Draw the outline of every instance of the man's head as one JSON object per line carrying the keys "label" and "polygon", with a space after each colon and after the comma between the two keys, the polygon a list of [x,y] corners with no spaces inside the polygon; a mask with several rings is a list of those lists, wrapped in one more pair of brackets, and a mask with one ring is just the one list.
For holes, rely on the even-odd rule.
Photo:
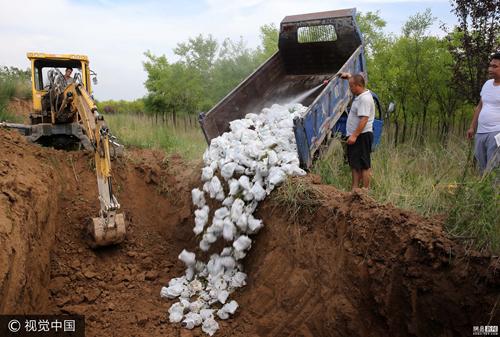
{"label": "man's head", "polygon": [[362,74],[354,74],[349,80],[349,86],[351,91],[354,95],[358,95],[364,92],[365,88],[365,80]]}
{"label": "man's head", "polygon": [[492,55],[489,65],[488,70],[489,75],[493,78],[495,82],[500,82],[500,52],[497,52]]}
{"label": "man's head", "polygon": [[65,72],[65,76],[67,77],[71,76],[71,74],[73,70],[74,69],[67,67],[69,68],[66,68]]}

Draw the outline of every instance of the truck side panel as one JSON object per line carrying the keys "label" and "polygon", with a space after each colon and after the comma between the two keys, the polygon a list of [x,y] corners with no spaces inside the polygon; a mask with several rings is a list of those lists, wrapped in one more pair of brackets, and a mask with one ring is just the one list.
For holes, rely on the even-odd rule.
{"label": "truck side panel", "polygon": [[[310,168],[315,153],[326,138],[329,137],[335,124],[345,110],[352,96],[348,87],[348,81],[343,80],[336,76],[329,83],[313,102],[309,107],[304,116],[297,118],[294,122],[294,130],[301,167],[306,168]],[[361,72],[363,68],[363,49],[361,45],[351,56],[347,62],[341,67],[340,72],[347,72],[354,73]]]}

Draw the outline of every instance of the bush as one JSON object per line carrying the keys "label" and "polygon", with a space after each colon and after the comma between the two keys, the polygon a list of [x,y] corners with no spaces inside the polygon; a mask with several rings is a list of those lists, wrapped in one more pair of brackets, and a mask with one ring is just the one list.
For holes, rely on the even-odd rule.
{"label": "bush", "polygon": [[30,73],[28,69],[24,71],[14,67],[0,67],[0,121],[7,120],[16,120],[16,118],[7,111],[7,106],[10,100],[14,97],[22,99],[27,99],[31,98],[31,94]]}

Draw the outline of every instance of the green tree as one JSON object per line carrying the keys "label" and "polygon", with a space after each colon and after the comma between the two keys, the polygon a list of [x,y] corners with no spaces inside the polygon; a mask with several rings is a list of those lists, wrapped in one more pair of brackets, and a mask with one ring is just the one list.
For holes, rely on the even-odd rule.
{"label": "green tree", "polygon": [[200,105],[203,90],[202,83],[202,78],[197,70],[184,63],[180,62],[169,64],[165,56],[155,56],[150,52],[146,52],[145,55],[147,59],[144,63],[144,68],[148,74],[148,78],[145,83],[148,94],[145,99],[145,107],[154,114],[157,120],[159,115],[165,119],[165,113],[171,113],[175,124],[179,113],[188,113],[197,111]]}
{"label": "green tree", "polygon": [[362,33],[366,51],[369,57],[373,54],[374,48],[377,48],[378,43],[383,43],[385,36],[383,29],[386,25],[386,21],[381,18],[379,11],[373,12],[369,11],[365,13],[359,12],[356,16],[356,21],[361,32]]}
{"label": "green tree", "polygon": [[211,86],[210,98],[213,103],[217,102],[235,87],[247,76],[254,70],[257,68],[261,61],[261,56],[260,51],[251,49],[246,46],[246,42],[241,37],[240,40],[236,42],[229,39],[225,39],[221,47],[217,61],[215,62],[213,74],[213,82]]}
{"label": "green tree", "polygon": [[467,98],[471,104],[475,104],[479,101],[481,88],[487,78],[487,70],[490,54],[500,48],[500,1],[496,0],[453,0],[451,3],[455,14],[458,20],[458,25],[448,35],[449,47],[454,59],[454,79],[457,91]]}
{"label": "green tree", "polygon": [[409,61],[409,66],[412,71],[415,82],[415,93],[417,108],[414,116],[417,122],[417,126],[415,129],[415,137],[422,141],[426,131],[426,123],[430,106],[435,90],[434,82],[439,66],[435,61],[434,56],[436,50],[438,46],[438,42],[436,38],[428,35],[428,30],[436,19],[432,15],[431,10],[427,9],[424,13],[418,13],[410,17],[403,27],[403,39],[407,40],[405,51],[405,56]]}
{"label": "green tree", "polygon": [[219,47],[218,42],[210,34],[206,38],[201,34],[194,38],[189,38],[187,42],[178,43],[176,48],[174,49],[174,53],[180,57],[180,61],[188,66],[197,70],[202,76],[207,77],[209,76],[217,56],[217,52]]}
{"label": "green tree", "polygon": [[262,54],[261,59],[264,60],[268,58],[274,54],[278,49],[279,30],[274,23],[269,23],[271,24],[266,24],[260,27],[260,37],[261,45],[259,49]]}

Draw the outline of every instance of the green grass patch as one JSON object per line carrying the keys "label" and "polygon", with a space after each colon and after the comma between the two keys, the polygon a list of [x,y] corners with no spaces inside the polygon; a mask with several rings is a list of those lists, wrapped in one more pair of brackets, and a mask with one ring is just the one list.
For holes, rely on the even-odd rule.
{"label": "green grass patch", "polygon": [[200,127],[193,125],[186,120],[179,118],[177,127],[170,123],[156,123],[154,119],[150,117],[132,114],[108,114],[105,118],[112,133],[117,136],[120,142],[127,146],[133,146],[142,148],[159,149],[163,150],[170,154],[176,153],[189,160],[194,160],[201,159],[207,145]]}
{"label": "green grass patch", "polygon": [[451,206],[446,223],[449,232],[453,235],[461,238],[475,247],[500,253],[500,169],[496,169],[482,177],[474,176],[470,177],[463,183],[459,185],[455,194],[450,199]]}

